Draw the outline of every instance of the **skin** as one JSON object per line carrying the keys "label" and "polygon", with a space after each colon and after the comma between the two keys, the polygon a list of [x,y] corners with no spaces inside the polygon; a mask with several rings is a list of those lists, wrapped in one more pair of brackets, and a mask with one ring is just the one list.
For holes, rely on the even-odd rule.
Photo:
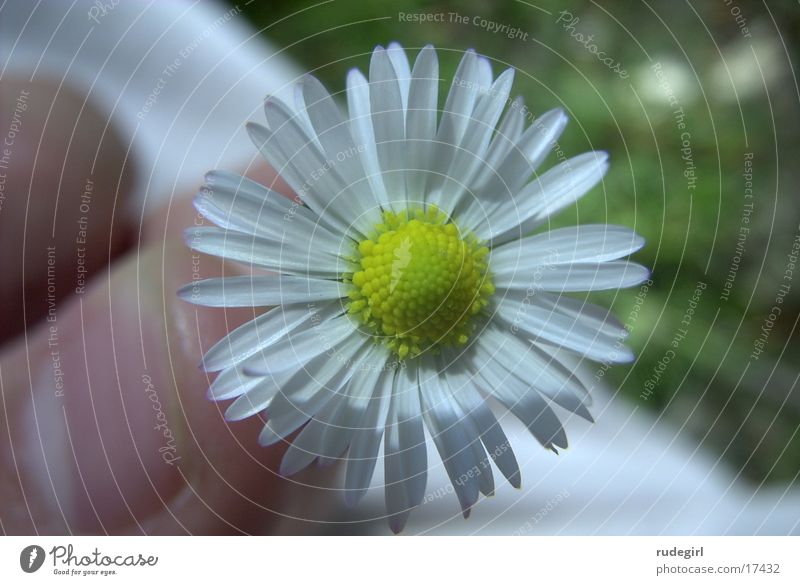
{"label": "skin", "polygon": [[[288,480],[276,472],[286,445],[260,448],[255,441],[264,421],[257,417],[231,424],[222,418],[226,405],[207,401],[206,390],[213,377],[198,369],[199,356],[228,331],[256,315],[253,310],[200,309],[177,298],[174,291],[192,279],[193,255],[180,236],[197,218],[188,192],[166,202],[163,208],[137,219],[131,193],[132,162],[126,159],[127,149],[103,115],[85,96],[57,83],[3,78],[0,83],[3,107],[0,130],[10,127],[12,108],[22,88],[31,94],[21,130],[16,137],[0,217],[0,256],[4,275],[0,287],[3,310],[0,355],[0,528],[6,534],[167,534],[304,533],[321,531],[338,494],[328,488],[335,471],[307,471]],[[88,224],[85,264],[88,276],[84,292],[76,294],[76,237],[81,198],[90,175],[94,183]],[[193,261],[202,278],[231,274],[237,269],[206,256]],[[266,165],[242,170],[250,177],[288,192]],[[48,246],[56,246],[55,265],[48,282]],[[48,304],[48,283],[55,284],[55,301]]]}

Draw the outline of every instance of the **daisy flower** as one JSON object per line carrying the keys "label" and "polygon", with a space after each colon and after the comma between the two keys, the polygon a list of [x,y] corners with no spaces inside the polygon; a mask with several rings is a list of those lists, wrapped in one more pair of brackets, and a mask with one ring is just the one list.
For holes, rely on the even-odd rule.
{"label": "daisy flower", "polygon": [[249,275],[198,280],[180,289],[180,296],[195,304],[214,307],[272,307],[232,332],[207,351],[200,365],[208,372],[219,372],[208,393],[213,400],[235,399],[225,413],[232,422],[261,412],[267,421],[258,439],[262,445],[289,442],[279,471],[289,476],[312,464],[345,460],[344,497],[354,506],[368,489],[383,445],[387,515],[392,530],[401,531],[409,514],[423,500],[427,475],[426,434],[434,441],[466,517],[480,496],[494,493],[492,462],[512,485],[520,487],[519,465],[492,408],[494,400],[521,420],[540,444],[553,452],[568,445],[558,410],[590,420],[588,391],[573,373],[579,361],[630,362],[634,355],[621,343],[627,331],[606,310],[564,294],[632,286],[649,278],[648,269],[623,259],[643,246],[643,239],[624,226],[588,225],[546,230],[547,220],[598,184],[609,167],[606,152],[589,152],[561,162],[545,172],[537,172],[568,121],[560,108],[533,119],[520,98],[509,99],[515,70],[509,69],[494,77],[489,60],[466,50],[440,111],[438,60],[433,46],[423,47],[411,68],[404,49],[395,43],[372,52],[368,78],[355,68],[347,76],[346,112],[315,77],[306,76],[296,85],[293,105],[269,96],[265,102],[266,126],[250,122],[246,128],[257,148],[297,195],[292,200],[244,177],[221,171],[210,172],[194,203],[201,214],[220,227],[192,227],[185,235],[191,249],[247,265]]}

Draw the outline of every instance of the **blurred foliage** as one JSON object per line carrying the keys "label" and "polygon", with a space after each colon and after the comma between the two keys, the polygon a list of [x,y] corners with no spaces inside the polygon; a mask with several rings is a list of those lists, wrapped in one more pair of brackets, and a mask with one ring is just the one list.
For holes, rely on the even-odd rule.
{"label": "blurred foliage", "polygon": [[[444,93],[464,49],[472,47],[492,60],[496,73],[509,65],[517,69],[515,89],[535,113],[562,106],[572,118],[560,144],[568,157],[592,148],[610,151],[613,165],[605,182],[555,221],[560,225],[582,222],[628,224],[647,237],[649,243],[635,258],[653,268],[653,280],[635,322],[630,320],[639,289],[591,295],[595,302],[613,305],[616,314],[633,328],[630,343],[641,355],[634,366],[610,368],[604,378],[634,402],[671,418],[753,481],[794,481],[800,468],[800,391],[797,386],[799,345],[796,333],[800,270],[795,272],[792,290],[758,360],[749,357],[766,318],[774,304],[800,218],[797,202],[798,92],[787,54],[796,56],[800,12],[793,3],[732,2],[693,3],[466,1],[456,2],[333,0],[319,3],[275,0],[239,5],[266,38],[322,80],[332,92],[343,92],[346,72],[354,66],[366,71],[373,46],[396,40],[409,49],[412,59],[420,47],[431,42],[439,51]],[[684,113],[696,179],[695,188],[688,188],[679,122],[651,65],[661,63],[664,76]],[[672,345],[698,282],[707,284],[685,335],[647,400],[642,392]],[[741,223],[745,200],[744,161],[746,152],[753,152],[753,213],[748,224]],[[721,299],[742,225],[750,228],[729,298]],[[592,34],[591,42],[630,73],[623,80],[586,48],[585,38]],[[441,14],[440,22],[402,22],[401,14]],[[488,30],[489,22],[521,30],[516,39]]]}

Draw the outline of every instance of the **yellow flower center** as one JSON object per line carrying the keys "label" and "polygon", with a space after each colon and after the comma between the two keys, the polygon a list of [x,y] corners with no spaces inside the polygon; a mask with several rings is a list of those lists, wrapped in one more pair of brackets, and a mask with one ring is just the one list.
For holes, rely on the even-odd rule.
{"label": "yellow flower center", "polygon": [[413,209],[397,213],[383,212],[383,223],[376,225],[374,236],[359,242],[356,262],[361,268],[353,273],[348,312],[362,322],[370,332],[379,337],[402,359],[419,354],[438,345],[465,345],[476,326],[474,317],[486,306],[494,288],[487,264],[488,248],[481,245],[474,236],[461,234],[455,224],[449,221],[446,215],[432,205],[427,210]]}

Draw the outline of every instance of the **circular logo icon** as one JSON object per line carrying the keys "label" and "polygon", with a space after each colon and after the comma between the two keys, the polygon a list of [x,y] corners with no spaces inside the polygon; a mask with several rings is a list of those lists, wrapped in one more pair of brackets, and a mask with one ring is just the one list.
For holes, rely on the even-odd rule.
{"label": "circular logo icon", "polygon": [[20,566],[23,571],[27,573],[33,573],[40,569],[45,560],[45,551],[41,546],[35,545],[29,545],[22,550],[20,554]]}

